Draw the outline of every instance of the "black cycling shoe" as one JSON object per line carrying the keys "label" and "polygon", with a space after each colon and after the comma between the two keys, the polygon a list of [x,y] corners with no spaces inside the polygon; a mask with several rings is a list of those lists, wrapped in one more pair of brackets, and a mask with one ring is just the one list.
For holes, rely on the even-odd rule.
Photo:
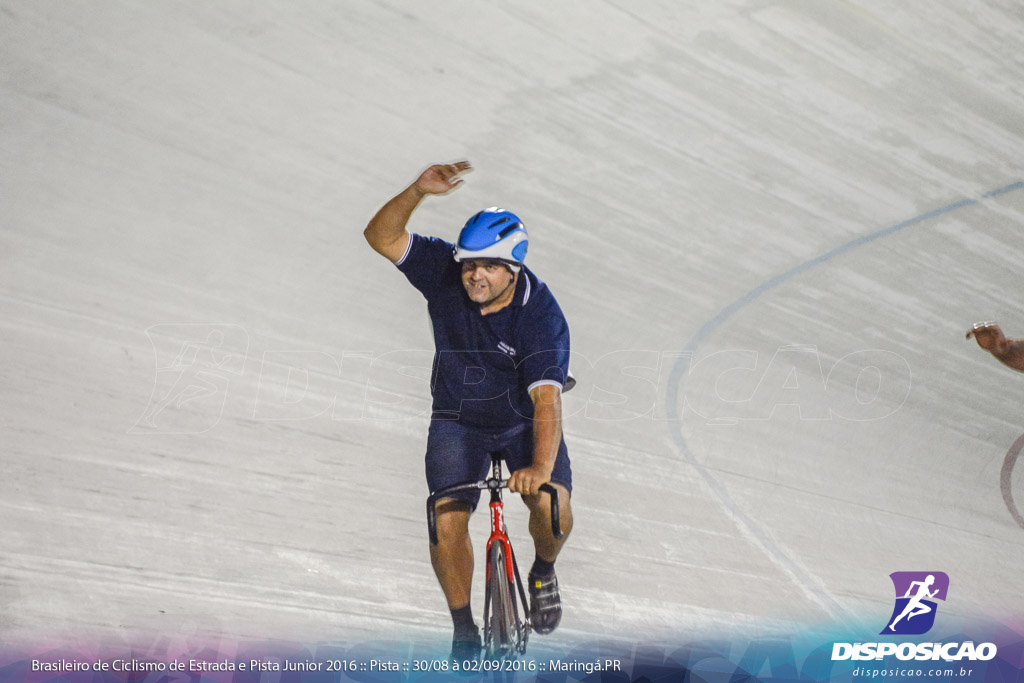
{"label": "black cycling shoe", "polygon": [[473,661],[480,659],[482,648],[482,641],[480,635],[479,629],[474,627],[474,631],[467,633],[456,633],[453,638],[451,655],[451,659],[461,662],[468,660]]}
{"label": "black cycling shoe", "polygon": [[537,576],[531,572],[528,577],[528,584],[530,599],[530,617],[532,630],[540,634],[549,634],[559,625],[562,614],[561,602],[557,579],[554,573],[546,577]]}

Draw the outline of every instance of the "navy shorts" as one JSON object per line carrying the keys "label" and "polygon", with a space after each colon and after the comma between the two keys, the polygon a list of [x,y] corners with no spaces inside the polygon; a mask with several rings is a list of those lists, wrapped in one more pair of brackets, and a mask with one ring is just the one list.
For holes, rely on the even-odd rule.
{"label": "navy shorts", "polygon": [[[531,423],[526,422],[505,430],[493,431],[469,427],[457,420],[432,420],[430,424],[425,461],[427,481],[430,493],[457,484],[486,479],[490,473],[490,453],[499,453],[506,463],[505,479],[514,471],[531,465],[533,461],[533,433]],[[572,491],[572,477],[568,452],[563,438],[560,444],[550,480]],[[452,497],[466,502],[475,508],[480,498],[480,490],[459,493]]]}

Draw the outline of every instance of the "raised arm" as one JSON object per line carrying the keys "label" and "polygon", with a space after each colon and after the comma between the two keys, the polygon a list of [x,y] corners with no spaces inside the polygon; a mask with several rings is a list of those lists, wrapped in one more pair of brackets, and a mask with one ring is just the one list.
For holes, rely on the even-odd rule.
{"label": "raised arm", "polygon": [[426,169],[416,181],[384,205],[373,217],[364,231],[364,237],[373,249],[393,262],[397,262],[404,255],[409,239],[409,235],[406,226],[412,213],[426,195],[432,194],[437,195],[449,193],[462,182],[461,174],[472,170],[468,161],[462,161],[452,164],[435,164]]}
{"label": "raised arm", "polygon": [[993,322],[981,322],[975,324],[972,329],[967,332],[966,337],[974,336],[979,346],[988,351],[1002,363],[1017,371],[1024,372],[1024,339],[1007,339],[997,324]]}

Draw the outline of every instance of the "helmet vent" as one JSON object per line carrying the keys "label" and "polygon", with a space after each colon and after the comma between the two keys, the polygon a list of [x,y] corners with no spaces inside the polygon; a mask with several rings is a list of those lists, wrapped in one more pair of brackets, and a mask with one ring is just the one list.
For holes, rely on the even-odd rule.
{"label": "helmet vent", "polygon": [[[518,228],[521,227],[521,223],[516,223],[503,229],[499,234],[499,239],[504,237],[511,232],[512,232]],[[511,220],[506,218],[505,220]]]}

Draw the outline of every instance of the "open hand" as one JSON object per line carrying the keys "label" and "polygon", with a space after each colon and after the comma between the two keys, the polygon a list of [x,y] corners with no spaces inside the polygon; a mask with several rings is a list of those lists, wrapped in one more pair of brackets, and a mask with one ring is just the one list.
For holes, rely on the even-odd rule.
{"label": "open hand", "polygon": [[975,323],[971,329],[967,331],[966,338],[968,339],[974,336],[979,346],[984,349],[990,351],[997,350],[1006,339],[1001,329],[995,322],[988,321],[984,322]]}
{"label": "open hand", "polygon": [[460,161],[452,164],[434,164],[424,171],[414,184],[417,189],[424,194],[446,194],[462,183],[461,175],[473,169],[468,161]]}

